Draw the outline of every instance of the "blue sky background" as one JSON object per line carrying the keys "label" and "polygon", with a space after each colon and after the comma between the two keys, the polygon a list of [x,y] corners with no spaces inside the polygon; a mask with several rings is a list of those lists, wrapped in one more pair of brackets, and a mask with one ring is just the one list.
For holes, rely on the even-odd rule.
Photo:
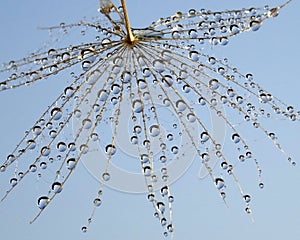
{"label": "blue sky background", "polygon": [[[200,166],[195,162],[192,167],[173,187],[175,197],[174,216],[176,227],[175,239],[245,239],[296,239],[300,234],[299,221],[300,207],[299,203],[300,194],[298,190],[300,182],[299,166],[292,168],[283,156],[270,144],[258,138],[249,140],[257,144],[255,150],[263,168],[265,186],[263,190],[258,189],[254,165],[239,169],[242,180],[253,197],[252,207],[255,219],[254,225],[244,211],[244,204],[237,191],[233,187],[228,200],[229,208],[224,205],[209,178],[201,180],[196,177]],[[91,211],[92,201],[99,184],[95,179],[90,176],[83,166],[79,167],[62,192],[33,226],[28,223],[37,212],[36,199],[33,194],[39,187],[35,179],[29,178],[4,202],[0,204],[0,224],[1,238],[6,239],[42,240],[63,239],[162,239],[161,228],[152,215],[153,211],[145,196],[120,193],[109,189],[105,189],[102,206],[97,212],[88,234],[83,235],[80,231]],[[258,82],[275,95],[300,109],[299,96],[299,73],[300,69],[299,58],[300,49],[299,40],[300,36],[299,1],[294,1],[274,19],[268,20],[259,31],[242,34],[232,39],[227,47],[215,49],[215,56],[229,58],[231,65],[235,66],[243,73],[252,72]],[[47,31],[36,30],[38,26],[50,26],[65,22],[76,22],[84,16],[97,15],[98,0],[78,1],[39,1],[35,0],[17,1],[2,1],[0,5],[0,62],[21,58],[38,48],[47,38]],[[43,111],[63,89],[66,83],[65,79],[41,82],[28,88],[21,88],[0,93],[1,125],[0,156],[3,157],[14,148],[26,129],[30,128]],[[247,7],[282,4],[282,1],[249,1],[231,0],[189,1],[153,0],[151,1],[128,1],[128,9],[132,26],[142,27],[161,17],[170,15],[177,11],[185,11],[191,8],[218,10]],[[284,147],[295,156],[296,160],[300,158],[299,141],[300,124],[287,121],[277,121],[268,125],[277,131]],[[0,175],[0,190],[4,192],[3,182],[8,181],[8,177]]]}

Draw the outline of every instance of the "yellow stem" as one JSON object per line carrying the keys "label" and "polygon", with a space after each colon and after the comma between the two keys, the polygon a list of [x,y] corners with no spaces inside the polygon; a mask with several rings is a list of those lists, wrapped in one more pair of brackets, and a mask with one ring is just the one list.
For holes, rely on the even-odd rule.
{"label": "yellow stem", "polygon": [[131,30],[129,21],[128,14],[126,6],[125,0],[121,0],[121,2],[123,9],[125,22],[125,26],[127,31],[127,40],[129,43],[133,43],[134,41],[134,37]]}

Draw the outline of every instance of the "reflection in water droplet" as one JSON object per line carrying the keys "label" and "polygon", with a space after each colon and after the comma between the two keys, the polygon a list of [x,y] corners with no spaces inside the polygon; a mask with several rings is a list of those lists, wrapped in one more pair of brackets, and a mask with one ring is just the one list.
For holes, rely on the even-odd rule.
{"label": "reflection in water droplet", "polygon": [[221,178],[216,178],[215,181],[215,183],[218,189],[222,189],[225,185],[224,180]]}
{"label": "reflection in water droplet", "polygon": [[94,199],[94,203],[93,201],[95,207],[97,207],[101,206],[102,202],[100,198],[98,198]]}
{"label": "reflection in water droplet", "polygon": [[55,182],[53,183],[51,188],[54,193],[60,193],[62,190],[62,183],[58,182]]}
{"label": "reflection in water droplet", "polygon": [[18,179],[16,178],[11,178],[10,181],[11,186],[13,187],[17,185],[18,181]]}
{"label": "reflection in water droplet", "polygon": [[158,136],[160,133],[160,129],[158,125],[154,125],[150,126],[150,130],[149,128],[150,134],[153,138],[154,137]]}
{"label": "reflection in water droplet", "polygon": [[41,151],[41,155],[44,156],[49,156],[50,154],[50,148],[47,146],[46,146],[42,148]]}
{"label": "reflection in water droplet", "polygon": [[102,179],[105,181],[109,181],[110,179],[110,174],[107,172],[106,172],[102,174]]}
{"label": "reflection in water droplet", "polygon": [[61,109],[56,107],[57,108],[53,108],[51,111],[50,115],[53,119],[54,120],[59,120],[62,116],[62,111]]}
{"label": "reflection in water droplet", "polygon": [[70,170],[74,169],[75,165],[76,167],[76,162],[77,162],[75,158],[71,158],[67,160],[67,168]]}
{"label": "reflection in water droplet", "polygon": [[142,101],[138,100],[135,100],[134,102],[133,100],[132,107],[135,113],[141,113],[143,110],[143,105]]}
{"label": "reflection in water droplet", "polygon": [[39,198],[37,204],[40,209],[44,209],[50,201],[49,197],[45,196],[43,196]]}

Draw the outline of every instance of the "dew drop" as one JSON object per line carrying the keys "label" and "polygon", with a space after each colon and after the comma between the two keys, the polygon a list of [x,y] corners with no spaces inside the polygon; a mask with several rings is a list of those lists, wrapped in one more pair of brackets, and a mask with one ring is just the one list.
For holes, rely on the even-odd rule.
{"label": "dew drop", "polygon": [[160,129],[158,125],[154,125],[150,126],[150,130],[149,128],[150,134],[153,138],[154,137],[158,136],[160,133]]}
{"label": "dew drop", "polygon": [[62,113],[61,109],[56,107],[57,108],[53,108],[51,111],[50,116],[51,116],[53,120],[58,120],[62,117]]}
{"label": "dew drop", "polygon": [[102,89],[102,91],[101,89],[98,93],[98,97],[99,101],[105,102],[107,100],[108,96],[108,92],[107,91]]}
{"label": "dew drop", "polygon": [[92,126],[92,121],[89,119],[87,118],[83,120],[82,123],[84,129],[90,129]]}
{"label": "dew drop", "polygon": [[230,30],[232,34],[238,34],[240,31],[239,27],[237,27],[239,26],[235,24],[230,26]]}
{"label": "dew drop", "polygon": [[171,152],[174,154],[178,154],[179,149],[178,148],[177,146],[173,146],[171,149]]}
{"label": "dew drop", "polygon": [[135,100],[134,102],[133,100],[132,107],[135,113],[141,113],[143,109],[143,105],[142,101],[139,100]]}
{"label": "dew drop", "polygon": [[44,209],[50,201],[49,197],[45,196],[43,196],[39,198],[37,202],[37,204],[40,209]]}
{"label": "dew drop", "polygon": [[62,183],[58,182],[55,182],[53,183],[51,188],[54,193],[60,193],[62,190]]}
{"label": "dew drop", "polygon": [[28,139],[27,144],[28,149],[32,150],[35,149],[36,145],[36,142],[33,140],[29,140]]}
{"label": "dew drop", "polygon": [[0,168],[0,172],[5,172],[6,168],[5,164],[4,166],[3,164]]}
{"label": "dew drop", "polygon": [[245,202],[248,203],[252,200],[251,199],[250,195],[244,195],[243,197]]}
{"label": "dew drop", "polygon": [[158,210],[163,214],[165,210],[165,204],[162,202],[158,202],[157,205],[156,204]]}
{"label": "dew drop", "polygon": [[102,174],[102,179],[105,181],[109,181],[110,179],[110,174],[107,172],[106,172]]}
{"label": "dew drop", "polygon": [[160,222],[162,226],[164,226],[168,223],[167,222],[166,218],[162,218]]}
{"label": "dew drop", "polygon": [[194,61],[198,61],[199,59],[199,53],[196,51],[190,51],[189,53],[189,57]]}
{"label": "dew drop", "polygon": [[167,226],[167,230],[170,232],[173,232],[174,230],[174,228],[172,224],[170,224]]}
{"label": "dew drop", "polygon": [[145,177],[146,176],[151,176],[151,172],[152,170],[150,166],[145,166],[143,169]]}
{"label": "dew drop", "polygon": [[203,143],[209,140],[209,136],[207,132],[202,132],[200,135],[201,142]]}
{"label": "dew drop", "polygon": [[95,207],[97,207],[101,206],[102,202],[100,198],[96,198],[96,200],[95,198],[93,202]]}
{"label": "dew drop", "polygon": [[224,180],[221,178],[216,178],[215,181],[215,183],[217,187],[219,190],[223,188],[225,185]]}
{"label": "dew drop", "polygon": [[47,163],[45,162],[41,162],[40,164],[40,168],[44,170],[45,169],[47,168]]}
{"label": "dew drop", "polygon": [[239,143],[241,139],[240,138],[239,134],[235,133],[234,133],[231,138],[234,143]]}
{"label": "dew drop", "polygon": [[250,29],[251,27],[252,31],[256,31],[259,30],[260,26],[261,28],[261,22],[254,20],[250,22]]}
{"label": "dew drop", "polygon": [[18,181],[18,179],[16,178],[11,178],[10,181],[11,186],[13,187],[17,185]]}
{"label": "dew drop", "polygon": [[116,147],[114,145],[110,144],[106,146],[105,149],[106,154],[110,155],[114,155],[116,152]]}
{"label": "dew drop", "polygon": [[34,126],[32,130],[33,133],[35,133],[33,134],[37,136],[41,134],[42,130],[43,129],[39,126]]}
{"label": "dew drop", "polygon": [[50,154],[50,148],[48,146],[44,146],[41,150],[41,155],[44,156],[49,156]]}
{"label": "dew drop", "polygon": [[61,152],[62,152],[66,151],[67,147],[67,146],[65,142],[61,142],[57,143],[57,147],[56,145],[58,151]]}
{"label": "dew drop", "polygon": [[165,71],[165,66],[163,61],[159,59],[155,59],[157,60],[154,60],[152,64],[153,64],[154,67],[158,73],[161,73]]}
{"label": "dew drop", "polygon": [[187,107],[184,101],[182,100],[178,100],[176,103],[177,110],[180,112],[183,112],[186,108]]}
{"label": "dew drop", "polygon": [[76,162],[77,162],[75,158],[70,158],[69,160],[68,158],[66,165],[69,170],[71,170],[75,168],[76,164]]}
{"label": "dew drop", "polygon": [[263,189],[264,187],[264,183],[260,182],[259,184],[259,188]]}
{"label": "dew drop", "polygon": [[216,79],[211,79],[209,82],[209,87],[213,90],[217,90],[219,87],[219,81]]}
{"label": "dew drop", "polygon": [[165,87],[171,87],[172,86],[174,81],[173,80],[172,76],[168,75],[166,75],[162,77],[162,83],[163,83]]}
{"label": "dew drop", "polygon": [[87,232],[87,227],[85,226],[84,225],[81,229],[82,232],[85,233]]}
{"label": "dew drop", "polygon": [[245,209],[246,213],[250,214],[252,212],[250,207],[246,207]]}
{"label": "dew drop", "polygon": [[30,165],[29,170],[31,172],[36,172],[37,170],[37,166],[35,164],[31,164],[33,165]]}
{"label": "dew drop", "polygon": [[89,149],[88,145],[84,144],[83,144],[81,145],[80,145],[79,149],[82,154],[87,154],[89,150]]}

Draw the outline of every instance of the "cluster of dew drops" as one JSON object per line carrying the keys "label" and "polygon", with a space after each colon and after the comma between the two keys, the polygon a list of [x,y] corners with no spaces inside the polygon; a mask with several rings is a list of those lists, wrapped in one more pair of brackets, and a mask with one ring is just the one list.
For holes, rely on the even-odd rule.
{"label": "cluster of dew drops", "polygon": [[[257,31],[265,20],[277,16],[280,9],[287,4],[273,8],[268,7],[214,12],[202,9],[199,11],[192,9],[186,13],[179,12],[169,17],[160,19],[145,28],[132,30],[135,40],[132,44],[127,43],[122,8],[117,8],[109,1],[103,1],[108,4],[101,7],[100,13],[109,20],[105,23],[95,18],[90,21],[85,19],[76,24],[64,24],[48,29],[52,32],[57,32],[72,43],[45,51],[38,51],[25,58],[4,64],[0,72],[4,79],[0,83],[0,92],[22,86],[29,86],[35,82],[49,78],[59,78],[59,74],[69,74],[72,81],[46,110],[8,156],[0,168],[2,174],[10,169],[13,175],[9,180],[10,185],[2,200],[30,173],[38,173],[39,177],[46,175],[51,179],[51,185],[47,194],[39,197],[37,203],[40,210],[33,221],[40,215],[57,194],[61,193],[64,185],[71,175],[81,158],[89,152],[91,143],[96,142],[101,138],[103,150],[106,155],[106,168],[102,170],[102,182],[93,201],[94,207],[86,225],[81,229],[85,233],[92,220],[96,208],[102,204],[103,187],[110,178],[109,167],[112,159],[120,157],[116,140],[125,98],[131,106],[131,132],[127,138],[137,149],[137,163],[141,166],[148,192],[147,198],[154,208],[154,215],[159,221],[166,237],[174,231],[172,211],[173,196],[169,184],[168,164],[173,160],[180,157],[185,146],[171,142],[185,133],[189,139],[194,152],[207,171],[224,201],[226,197],[224,178],[216,175],[210,162],[213,157],[218,159],[220,166],[235,182],[246,204],[246,212],[251,213],[250,203],[251,197],[244,192],[235,172],[233,166],[222,151],[222,144],[216,141],[206,122],[201,117],[207,109],[216,113],[230,131],[230,138],[237,153],[237,158],[240,163],[252,158],[257,169],[259,180],[259,187],[263,188],[259,163],[250,147],[230,117],[226,117],[224,110],[228,111],[260,131],[284,154],[292,165],[296,164],[279,143],[276,134],[266,129],[263,122],[275,115],[295,121],[299,121],[299,113],[256,83],[251,73],[244,75],[229,65],[227,59],[219,59],[204,52],[218,45],[226,46],[230,38],[247,31]],[[178,123],[163,123],[165,115],[160,112],[156,103],[171,111]],[[75,132],[70,126],[74,120],[80,123]],[[200,131],[196,139],[192,133],[194,129],[195,125]],[[153,154],[154,144],[158,144],[160,150],[158,154]],[[112,125],[112,132],[104,132],[107,125]],[[161,175],[154,174],[154,167],[158,167]],[[157,186],[158,178],[161,178],[162,186]],[[167,129],[167,134],[163,134],[162,128]],[[55,170],[46,172],[50,167]],[[35,159],[28,164],[28,159]]]}

